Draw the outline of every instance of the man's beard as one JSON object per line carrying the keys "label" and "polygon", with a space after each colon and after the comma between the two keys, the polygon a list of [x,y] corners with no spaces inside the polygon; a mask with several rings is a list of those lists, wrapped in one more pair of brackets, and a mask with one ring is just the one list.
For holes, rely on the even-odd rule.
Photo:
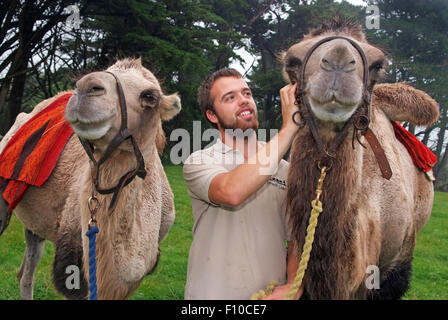
{"label": "man's beard", "polygon": [[220,127],[225,130],[226,134],[232,137],[239,138],[243,137],[248,138],[253,135],[258,128],[259,123],[257,118],[249,122],[243,120],[238,118],[232,123],[225,122],[215,110],[215,114],[219,122]]}

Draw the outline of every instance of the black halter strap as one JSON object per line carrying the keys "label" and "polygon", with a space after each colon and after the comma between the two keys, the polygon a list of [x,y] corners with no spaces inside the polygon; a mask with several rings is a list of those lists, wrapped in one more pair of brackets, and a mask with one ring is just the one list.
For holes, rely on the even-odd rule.
{"label": "black halter strap", "polygon": [[[93,165],[92,166],[92,177],[95,190],[102,194],[107,194],[114,193],[109,207],[109,214],[113,211],[117,203],[118,197],[122,189],[132,181],[137,176],[143,179],[146,177],[145,162],[140,150],[127,126],[127,107],[123,88],[118,78],[114,73],[107,71],[104,72],[111,74],[115,78],[121,114],[121,127],[119,131],[115,136],[100,159],[97,162],[94,157],[94,147],[90,142],[80,137],[78,137],[88,156]],[[130,138],[137,161],[137,165],[136,168],[129,171],[120,178],[118,183],[114,188],[105,189],[100,187],[99,172],[100,167],[111,155],[118,147],[123,142]]]}

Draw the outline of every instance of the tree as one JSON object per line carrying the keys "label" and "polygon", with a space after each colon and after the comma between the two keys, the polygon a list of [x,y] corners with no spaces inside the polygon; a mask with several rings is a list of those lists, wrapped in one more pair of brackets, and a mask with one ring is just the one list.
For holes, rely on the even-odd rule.
{"label": "tree", "polygon": [[[12,125],[16,117],[22,111],[22,102],[27,78],[30,72],[34,70],[50,56],[52,52],[48,47],[55,35],[54,30],[60,22],[64,21],[69,15],[63,11],[71,2],[67,0],[28,1],[10,0],[0,7],[0,55],[1,59],[0,66],[0,73],[5,75],[0,79],[0,113],[8,116],[3,118],[7,121],[3,125],[3,132]],[[43,56],[40,61],[32,61],[36,57],[36,52],[44,50],[48,55]],[[34,66],[30,66],[31,61]]]}

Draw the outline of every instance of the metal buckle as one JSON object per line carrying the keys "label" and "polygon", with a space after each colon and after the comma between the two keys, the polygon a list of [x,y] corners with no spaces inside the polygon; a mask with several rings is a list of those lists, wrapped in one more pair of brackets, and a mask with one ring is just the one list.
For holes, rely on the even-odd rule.
{"label": "metal buckle", "polygon": [[323,157],[317,162],[317,166],[320,171],[322,171],[323,168],[326,168],[327,173],[332,168],[333,164],[333,159],[329,157]]}
{"label": "metal buckle", "polygon": [[294,112],[292,116],[292,119],[295,124],[300,127],[304,127],[305,126],[305,122],[303,121],[302,116],[301,119],[301,121],[296,121],[295,117],[297,113],[298,114],[301,116],[302,115],[301,114],[300,110],[298,110]]}
{"label": "metal buckle", "polygon": [[89,230],[91,226],[95,226],[97,225],[97,221],[95,219],[91,218],[88,223]]}
{"label": "metal buckle", "polygon": [[[88,206],[91,213],[92,214],[94,214],[99,207],[100,204],[98,198],[94,196],[90,196],[88,200]],[[96,203],[95,207],[92,206],[92,202],[96,202]]]}

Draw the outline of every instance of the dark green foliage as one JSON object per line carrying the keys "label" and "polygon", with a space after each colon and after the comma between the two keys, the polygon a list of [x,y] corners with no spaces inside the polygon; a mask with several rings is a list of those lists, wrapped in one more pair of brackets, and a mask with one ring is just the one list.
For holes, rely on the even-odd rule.
{"label": "dark green foliage", "polygon": [[[291,45],[300,40],[310,29],[337,14],[357,20],[364,26],[367,14],[364,7],[357,7],[347,2],[337,3],[332,0],[146,0],[82,0],[77,3],[82,21],[80,29],[71,29],[64,24],[68,14],[62,9],[71,3],[64,0],[22,1],[9,0],[0,10],[0,44],[0,132],[5,133],[11,124],[12,115],[20,111],[28,111],[41,100],[72,87],[79,76],[90,71],[104,69],[121,57],[142,57],[144,63],[159,79],[166,93],[178,92],[182,100],[182,113],[164,125],[167,136],[167,145],[163,159],[167,163],[170,148],[174,143],[168,138],[174,128],[183,128],[192,133],[193,120],[203,120],[196,101],[196,94],[199,84],[209,73],[243,59],[237,53],[242,47],[255,58],[255,64],[244,66],[247,70],[245,75],[253,89],[259,112],[260,128],[277,129],[281,127],[281,111],[279,91],[286,83],[282,76],[279,55]],[[369,41],[389,51],[393,60],[387,81],[407,81],[431,95],[440,103],[441,119],[428,129],[408,127],[436,153],[440,160],[434,171],[439,178],[447,176],[439,168],[448,166],[448,156],[444,156],[448,114],[446,89],[448,85],[448,2],[444,0],[377,0],[368,2],[378,3],[381,17],[379,30],[365,30]],[[30,44],[33,48],[25,45],[27,34],[20,23],[26,15],[27,23],[35,27],[33,32],[41,29],[41,43],[34,41]],[[20,44],[28,54],[19,59],[13,59]],[[208,122],[202,121],[202,130],[209,128]],[[12,60],[16,61],[9,70],[5,66]],[[13,67],[23,70],[17,74],[11,71]],[[19,61],[28,61],[28,67]],[[14,73],[13,79],[7,76]]]}

